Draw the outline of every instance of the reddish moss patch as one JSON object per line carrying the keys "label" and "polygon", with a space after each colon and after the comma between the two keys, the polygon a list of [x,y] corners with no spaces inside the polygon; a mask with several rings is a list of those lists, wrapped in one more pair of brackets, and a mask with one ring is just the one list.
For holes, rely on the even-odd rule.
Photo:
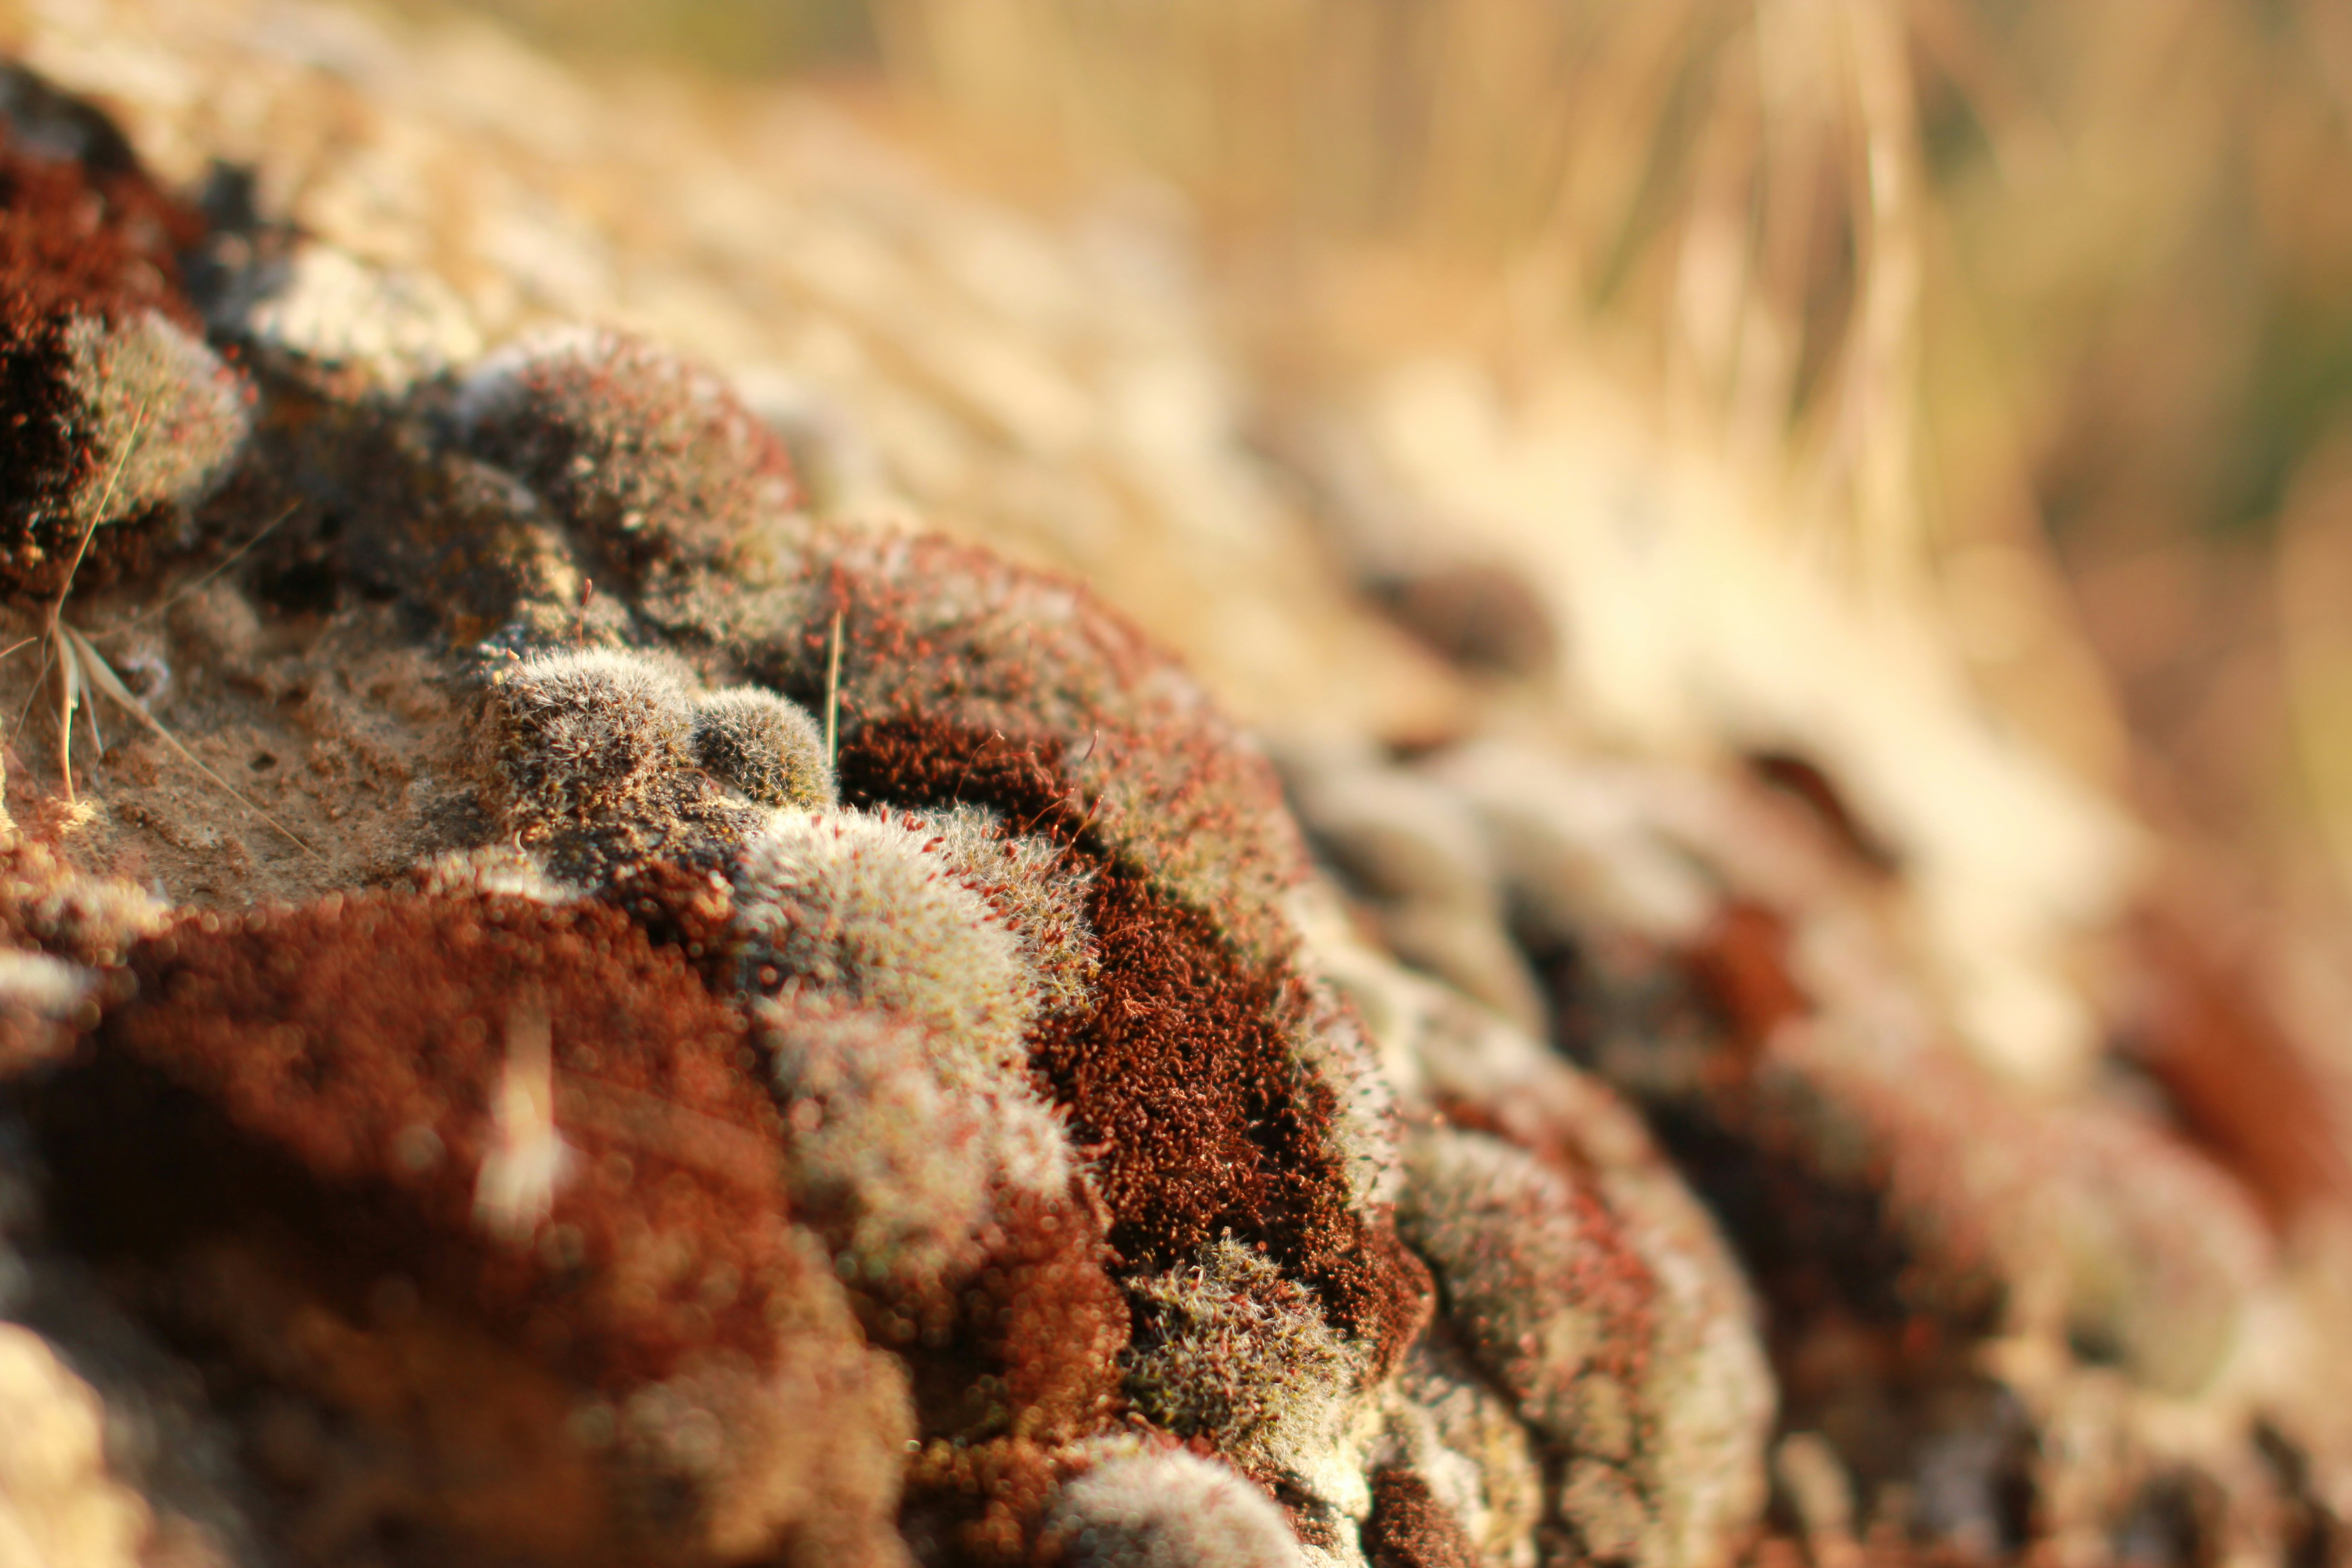
{"label": "reddish moss patch", "polygon": [[[865,805],[931,806],[970,803],[992,806],[1016,829],[1073,846],[1091,825],[1080,789],[1044,759],[1056,755],[1060,745],[1053,737],[1031,731],[973,731],[945,720],[909,716],[864,723],[844,737],[836,764],[845,799]],[[1102,858],[1098,847],[1087,858]]]}
{"label": "reddish moss patch", "polygon": [[977,1329],[977,1346],[1000,1379],[1012,1429],[1018,1436],[1066,1440],[1101,1428],[1118,1410],[1120,1378],[1117,1358],[1129,1340],[1128,1304],[1106,1270],[1109,1260],[1096,1215],[1074,1204],[1048,1205],[1008,1192],[997,1199],[1006,1240],[964,1300],[965,1321]]}
{"label": "reddish moss patch", "polygon": [[1307,859],[1270,765],[1249,747],[1176,665],[1076,583],[1013,566],[983,552],[934,537],[887,537],[815,530],[801,552],[806,574],[777,616],[798,631],[741,650],[753,678],[820,713],[824,707],[834,617],[841,623],[840,721],[845,752],[875,725],[898,735],[897,760],[911,784],[955,772],[946,795],[876,795],[906,804],[990,799],[1020,823],[1027,813],[980,793],[999,752],[1032,757],[1063,800],[1076,803],[1101,848],[1149,873],[1161,889],[1202,910],[1240,951],[1273,957],[1289,943],[1276,901],[1307,873]]}
{"label": "reddish moss patch", "polygon": [[1076,791],[1039,759],[1044,742],[904,720],[869,726],[844,747],[839,763],[845,799],[909,805],[987,804],[1026,830],[1076,838],[1072,850],[1097,866],[1087,909],[1101,963],[1087,1012],[1043,1026],[1033,1041],[1033,1061],[1071,1115],[1073,1139],[1097,1153],[1096,1182],[1114,1218],[1109,1238],[1128,1270],[1145,1274],[1171,1268],[1223,1232],[1267,1244],[1285,1268],[1314,1284],[1337,1319],[1352,1332],[1373,1329],[1420,1295],[1387,1250],[1368,1247],[1328,1137],[1335,1110],[1328,1090],[1293,1061],[1283,1022],[1305,1004],[1285,969],[1244,963],[1205,917],[1152,887],[1136,869],[1109,858],[1079,812]]}
{"label": "reddish moss patch", "polygon": [[1362,1530],[1362,1542],[1371,1568],[1479,1568],[1481,1557],[1461,1526],[1420,1476],[1409,1470],[1392,1468],[1378,1470],[1371,1476],[1372,1510]]}
{"label": "reddish moss patch", "polygon": [[[71,389],[68,328],[79,318],[121,324],[151,309],[193,332],[200,324],[181,284],[177,257],[205,232],[200,215],[165,195],[131,160],[116,132],[84,139],[91,157],[53,156],[0,120],[0,592],[20,598],[48,598],[65,586],[82,525],[62,503],[79,489],[95,482],[101,457],[82,427],[84,406]],[[139,531],[118,528],[94,536],[75,582],[100,585],[136,567],[144,549]]]}
{"label": "reddish moss patch", "polygon": [[1360,1331],[1372,1351],[1370,1377],[1384,1378],[1398,1370],[1407,1353],[1431,1326],[1438,1308],[1435,1280],[1426,1262],[1416,1255],[1391,1226],[1366,1227],[1362,1237],[1371,1271],[1387,1288],[1372,1298],[1373,1315]]}
{"label": "reddish moss patch", "polygon": [[906,1477],[899,1526],[916,1561],[960,1568],[1048,1568],[1064,1561],[1064,1554],[1041,1537],[1043,1518],[1057,1489],[1065,1468],[1047,1448],[1024,1437],[964,1447],[932,1441],[911,1460]]}
{"label": "reddish moss patch", "polygon": [[1358,1239],[1346,1221],[1344,1176],[1326,1150],[1330,1110],[1292,1061],[1278,1024],[1283,982],[1236,964],[1200,917],[1157,899],[1131,872],[1106,867],[1091,889],[1088,910],[1102,962],[1091,1013],[1045,1031],[1034,1058],[1072,1114],[1074,1138],[1099,1152],[1096,1179],[1115,1216],[1111,1240],[1131,1268],[1156,1272],[1176,1265],[1226,1230],[1247,1241],[1266,1240],[1295,1272],[1351,1274],[1341,1257]]}
{"label": "reddish moss patch", "polygon": [[64,159],[30,145],[6,122],[0,121],[0,295],[16,332],[75,313],[121,320],[143,309],[156,310],[193,331],[202,325],[182,286],[177,256],[201,239],[205,228],[200,214],[163,194],[133,161]]}
{"label": "reddish moss patch", "polygon": [[1244,1241],[1264,1241],[1286,1269],[1311,1283],[1347,1330],[1389,1341],[1426,1293],[1393,1248],[1370,1245],[1328,1138],[1336,1111],[1328,1089],[1293,1060],[1284,1024],[1306,1005],[1288,967],[1246,963],[1204,914],[1183,905],[1110,852],[1080,806],[1078,790],[1042,758],[1053,754],[1043,737],[964,731],[937,721],[908,719],[868,724],[844,744],[838,764],[845,800],[924,805],[971,802],[993,806],[1018,828],[1060,838],[1097,868],[1087,906],[1101,963],[1087,1012],[1044,1025],[1033,1039],[1033,1062],[1070,1113],[1073,1140],[1096,1153],[1096,1182],[1114,1218],[1109,1240],[1130,1273],[1164,1271],[1228,1230]]}
{"label": "reddish moss patch", "polygon": [[907,1366],[919,1434],[963,1447],[1006,1437],[1065,1442],[1102,1430],[1120,1411],[1118,1357],[1130,1336],[1127,1300],[1107,1271],[1110,1259],[1097,1217],[1074,1202],[1046,1202],[1001,1186],[991,1195],[996,1221],[975,1268],[907,1294],[850,1279],[848,1290],[871,1342],[889,1349]]}
{"label": "reddish moss patch", "polygon": [[1786,922],[1776,913],[1757,904],[1735,900],[1725,902],[1688,952],[1685,960],[1698,988],[1726,1023],[1735,1043],[1748,1050],[1760,1050],[1781,1022],[1811,1014],[1813,1004],[1790,972],[1788,954],[1789,931]]}
{"label": "reddish moss patch", "polygon": [[[655,949],[621,912],[595,905],[554,909],[499,897],[355,895],[284,912],[189,917],[132,954],[142,998],[110,1019],[84,1082],[59,1086],[50,1120],[74,1173],[61,1183],[91,1241],[155,1258],[192,1235],[256,1225],[289,1231],[352,1283],[394,1268],[546,1352],[584,1381],[613,1387],[665,1375],[689,1352],[725,1346],[772,1365],[777,1307],[795,1288],[775,1158],[776,1114],[750,1064],[742,1022],[713,999],[676,952]],[[501,1089],[535,1011],[545,1017],[556,1128],[572,1151],[570,1173],[529,1246],[488,1237],[475,1214],[477,1174],[499,1145]]]}
{"label": "reddish moss patch", "polygon": [[681,954],[717,993],[726,991],[734,965],[732,955],[737,940],[730,922],[733,908],[732,888],[721,871],[663,858],[633,863],[603,889],[602,897],[634,918],[655,945],[671,949]]}
{"label": "reddish moss patch", "polygon": [[2140,1006],[2128,1042],[2134,1058],[2162,1084],[2189,1136],[2245,1181],[2276,1221],[2286,1222],[2309,1210],[2352,1197],[2352,1160],[2333,1113],[2334,1099],[2318,1071],[2268,1004],[2255,977],[2230,963],[2194,925],[2173,911],[2152,908],[2139,914],[2134,931]]}
{"label": "reddish moss patch", "polygon": [[[973,1442],[1006,1434],[1069,1438],[1097,1429],[1116,1413],[1119,1383],[1116,1357],[1128,1342],[1127,1303],[1107,1271],[1111,1259],[1098,1214],[1074,1195],[1054,1202],[1001,1185],[990,1197],[996,1221],[978,1268],[908,1300],[851,1280],[851,1296],[874,1342],[887,1346],[905,1361],[911,1377],[919,1428],[926,1435]],[[723,988],[730,972],[731,890],[718,874],[656,859],[635,868],[604,895],[649,933]],[[824,1233],[829,1216],[813,1213],[799,1217]]]}

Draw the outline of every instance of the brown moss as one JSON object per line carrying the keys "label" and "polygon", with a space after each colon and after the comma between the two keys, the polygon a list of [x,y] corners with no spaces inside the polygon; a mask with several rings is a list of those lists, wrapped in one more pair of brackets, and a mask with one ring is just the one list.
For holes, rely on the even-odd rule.
{"label": "brown moss", "polygon": [[1372,1510],[1362,1530],[1362,1543],[1371,1568],[1479,1568],[1480,1556],[1461,1526],[1420,1476],[1407,1469],[1390,1468],[1375,1471],[1371,1477]]}
{"label": "brown moss", "polygon": [[[712,998],[676,953],[655,949],[623,914],[596,904],[551,909],[516,899],[372,894],[329,898],[300,910],[188,917],[132,955],[142,998],[110,1019],[84,1082],[61,1086],[51,1119],[79,1175],[64,1184],[93,1243],[157,1257],[190,1235],[254,1224],[291,1230],[349,1279],[395,1267],[536,1345],[588,1382],[611,1387],[664,1375],[688,1352],[722,1346],[771,1364],[778,1293],[792,1291],[771,1101],[748,1066],[742,1021]],[[544,1010],[556,1129],[572,1150],[572,1176],[556,1189],[539,1246],[505,1246],[485,1236],[477,1213],[478,1174],[502,1138],[495,1106],[530,1011]]]}
{"label": "brown moss", "polygon": [[1268,1246],[1280,1263],[1316,1286],[1337,1320],[1354,1332],[1409,1319],[1422,1292],[1391,1250],[1369,1247],[1329,1137],[1335,1110],[1328,1090],[1293,1059],[1283,1023],[1306,1003],[1287,966],[1248,963],[1204,914],[1154,886],[1147,874],[1113,858],[1080,805],[1078,790],[1043,758],[1055,754],[1043,737],[961,731],[940,721],[908,719],[864,726],[844,745],[838,763],[845,798],[919,805],[985,804],[1027,831],[1060,839],[1096,868],[1086,907],[1100,964],[1087,1011],[1045,1023],[1032,1037],[1032,1060],[1070,1114],[1074,1140],[1097,1151],[1096,1183],[1114,1218],[1109,1239],[1129,1274],[1156,1273],[1176,1265],[1223,1232]]}
{"label": "brown moss", "polygon": [[2140,912],[2132,931],[2138,1006],[2127,1044],[2134,1058],[2162,1084],[2189,1136],[2244,1181],[2278,1222],[2352,1195],[2352,1161],[2337,1123],[2331,1084],[2297,1045],[2243,963],[2235,963],[2181,911],[2152,907]]}
{"label": "brown moss", "polygon": [[677,951],[717,992],[725,993],[731,978],[736,939],[730,922],[733,912],[733,889],[723,873],[712,868],[656,858],[633,863],[601,889],[601,896],[634,918],[655,945]]}
{"label": "brown moss", "polygon": [[1281,1024],[1285,1010],[1301,1005],[1292,978],[1241,964],[1200,916],[1152,893],[1133,872],[1105,867],[1091,888],[1087,915],[1099,942],[1101,968],[1090,1013],[1043,1029],[1034,1058],[1070,1113],[1074,1138],[1099,1151],[1096,1179],[1115,1217],[1110,1240],[1132,1270],[1171,1268],[1223,1233],[1265,1245],[1285,1268],[1315,1287],[1337,1322],[1360,1332],[1387,1314],[1412,1288],[1370,1249],[1330,1134],[1335,1111],[1329,1089],[1292,1059]]}
{"label": "brown moss", "polygon": [[1001,1378],[1012,1431],[1020,1436],[1065,1441],[1102,1428],[1118,1411],[1118,1356],[1129,1339],[1129,1306],[1107,1271],[1111,1259],[1097,1215],[1078,1203],[1050,1204],[1018,1193],[1002,1193],[995,1202],[1004,1239],[978,1279],[964,1294],[964,1321],[989,1368],[982,1375]]}
{"label": "brown moss", "polygon": [[1053,1542],[1043,1538],[1041,1525],[1066,1467],[1048,1447],[1018,1436],[963,1447],[939,1440],[926,1444],[908,1464],[899,1524],[916,1560],[939,1568],[1053,1568],[1065,1560]]}
{"label": "brown moss", "polygon": [[845,759],[870,727],[888,728],[867,750],[896,752],[897,773],[932,790],[880,797],[907,804],[985,799],[1020,825],[1029,817],[1010,800],[972,793],[984,780],[1034,766],[1090,827],[1096,844],[1149,874],[1163,890],[1206,913],[1240,951],[1266,961],[1285,953],[1290,942],[1277,900],[1307,872],[1307,860],[1272,770],[1170,658],[1075,583],[1013,566],[984,552],[935,537],[883,536],[813,528],[796,543],[790,586],[776,590],[762,616],[797,631],[743,646],[740,654],[754,679],[818,712],[825,701],[834,619],[841,620],[840,731]]}
{"label": "brown moss", "polygon": [[[0,122],[0,592],[19,599],[49,598],[65,586],[86,523],[67,499],[95,483],[104,455],[82,426],[87,409],[71,386],[74,355],[68,333],[76,321],[94,320],[121,327],[151,310],[192,332],[200,327],[181,284],[177,256],[201,237],[205,225],[196,212],[164,195],[131,160],[118,132],[87,138],[84,158],[58,156],[25,137],[15,123]],[[138,567],[148,542],[141,530],[118,528],[95,536],[74,580],[79,586],[101,585]]]}
{"label": "brown moss", "polygon": [[1686,952],[1685,962],[1700,992],[1725,1021],[1735,1042],[1748,1049],[1759,1049],[1781,1023],[1811,1014],[1813,1005],[1790,972],[1788,952],[1789,930],[1785,921],[1769,910],[1749,901],[1727,900]]}
{"label": "brown moss", "polygon": [[1278,897],[1305,864],[1270,768],[1231,732],[1165,659],[1076,589],[935,540],[820,541],[797,638],[769,647],[753,673],[807,704],[820,703],[834,609],[844,625],[840,786],[845,802],[903,807],[987,806],[1011,832],[1055,842],[1087,876],[1085,912],[1097,966],[1083,1007],[1032,1027],[1030,1059],[1068,1116],[1072,1141],[1089,1152],[1122,1278],[1131,1282],[1188,1263],[1203,1246],[1228,1233],[1314,1292],[1336,1328],[1370,1345],[1376,1368],[1400,1354],[1428,1310],[1428,1276],[1358,1204],[1338,1148],[1335,1091],[1297,1052],[1314,1005],[1294,964]]}

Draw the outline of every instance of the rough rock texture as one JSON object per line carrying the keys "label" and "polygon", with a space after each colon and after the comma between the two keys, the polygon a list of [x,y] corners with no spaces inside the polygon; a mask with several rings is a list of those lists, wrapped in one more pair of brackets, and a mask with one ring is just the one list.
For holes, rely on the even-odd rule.
{"label": "rough rock texture", "polygon": [[[854,506],[858,421],[769,399],[643,335],[603,328],[481,333],[430,272],[376,267],[215,190],[204,220],[65,231],[37,199],[5,205],[51,268],[151,247],[162,313],[253,389],[200,465],[112,521],[60,489],[40,504],[148,542],[21,593],[0,898],[0,1543],[140,1563],[1318,1564],[1704,1567],[1738,1561],[2325,1562],[2344,1550],[2352,1472],[2327,1276],[2289,1230],[2271,1172],[2169,1125],[2143,1086],[2104,1075],[2004,1078],[1951,994],[1948,933],[1914,930],[1899,863],[1811,763],[1628,763],[1505,715],[1403,733],[1456,679],[1361,627],[1289,664],[1286,638],[1332,605],[1283,591],[1246,485],[1208,483],[1177,531],[1229,574],[1206,663],[1260,660],[1297,696],[1354,648],[1402,746],[1297,726],[1272,762],[1179,662],[1080,583]],[[876,302],[892,271],[847,221],[789,257],[812,278],[811,325],[885,336],[927,372],[867,405],[904,474],[931,405],[994,422],[929,494],[1087,512],[1044,476],[1124,453],[1119,489],[1241,471],[1201,385],[1139,348],[1123,373],[1159,389],[1108,434],[1030,363]],[[19,81],[10,131],[54,180],[168,204],[103,118]],[[189,61],[325,56],[438,105],[439,76],[304,10],[245,45],[166,7]],[[1539,625],[1479,642],[1424,594],[1406,618],[1477,680],[1528,679],[1559,648]],[[153,411],[147,359],[97,356],[89,405]],[[146,473],[99,418],[58,473]],[[1049,339],[1032,297],[983,269],[968,289]],[[42,47],[100,75],[112,55],[58,22]],[[876,176],[903,237],[935,209]],[[2325,1180],[2294,1188],[2301,1222],[2330,1215]]]}

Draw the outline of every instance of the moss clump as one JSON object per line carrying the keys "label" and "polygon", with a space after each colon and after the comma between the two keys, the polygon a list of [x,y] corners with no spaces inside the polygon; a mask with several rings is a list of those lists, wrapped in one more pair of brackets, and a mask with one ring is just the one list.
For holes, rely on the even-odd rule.
{"label": "moss clump", "polygon": [[967,1443],[1003,1436],[1076,1435],[1109,1414],[1116,1392],[1115,1357],[1127,1340],[1127,1311],[1105,1268],[1110,1260],[1058,1121],[1017,1071],[982,1079],[899,1015],[798,997],[754,1005],[755,1027],[788,1108],[784,1167],[795,1211],[824,1237],[872,1339],[906,1357],[912,1368],[919,1430]]}
{"label": "moss clump", "polygon": [[1181,1449],[1147,1448],[1130,1444],[1114,1447],[1061,1487],[1047,1513],[1047,1531],[1067,1563],[1081,1568],[1293,1568],[1302,1560],[1281,1511],[1263,1491],[1224,1466]]}
{"label": "moss clump", "polygon": [[247,388],[199,338],[156,310],[147,310],[121,323],[92,316],[75,317],[65,330],[66,385],[79,405],[77,422],[89,435],[96,475],[60,499],[61,510],[85,530],[132,518],[164,504],[189,504],[203,498],[225,474],[248,434]]}
{"label": "moss clump", "polygon": [[491,770],[508,790],[507,810],[526,832],[557,822],[625,811],[645,802],[667,773],[691,764],[692,710],[682,682],[661,663],[625,650],[589,649],[534,654],[493,675],[487,692]]}
{"label": "moss clump", "polygon": [[1371,1479],[1373,1506],[1363,1532],[1366,1555],[1371,1568],[1480,1568],[1481,1555],[1460,1524],[1421,1477],[1408,1469],[1391,1468],[1376,1471]]}
{"label": "moss clump", "polygon": [[[247,387],[203,342],[195,310],[180,285],[179,254],[202,237],[202,218],[156,188],[102,116],[59,95],[12,94],[16,116],[0,121],[0,416],[11,431],[0,458],[0,595],[25,601],[50,598],[69,585],[100,585],[136,564],[151,530],[110,528],[163,507],[197,501],[223,477],[247,436]],[[70,135],[44,134],[70,120],[78,129]],[[26,124],[17,118],[30,111],[56,122]]]}
{"label": "moss clump", "polygon": [[[734,1562],[789,1546],[795,1561],[872,1560],[890,1534],[905,1396],[891,1365],[868,1355],[823,1251],[793,1226],[778,1163],[779,1113],[748,1058],[743,1021],[616,910],[477,894],[333,896],[309,908],[233,920],[189,915],[132,953],[142,999],[110,1016],[93,1057],[48,1087],[34,1121],[61,1183],[55,1221],[79,1249],[135,1272],[172,1330],[190,1342],[228,1347],[218,1375],[270,1386],[363,1432],[389,1466],[428,1464],[453,1430],[478,1430],[483,1474],[419,1501],[406,1522],[453,1552],[466,1541],[526,1558],[598,1563],[669,1554],[688,1562]],[[506,1181],[535,1185],[531,1202],[485,1203]],[[404,1282],[397,1312],[371,1309],[388,1276]],[[289,1362],[266,1347],[299,1331],[310,1349]]]}
{"label": "moss clump", "polygon": [[1484,1132],[1448,1129],[1421,1134],[1406,1145],[1406,1186],[1397,1212],[1401,1232],[1439,1275],[1450,1314],[1486,1371],[1517,1399],[1523,1417],[1555,1443],[1618,1462],[1632,1457],[1640,1413],[1624,1376],[1652,1333],[1650,1303],[1656,1291],[1647,1268],[1616,1236],[1620,1227],[1594,1194],[1528,1152]]}
{"label": "moss clump", "polygon": [[1131,1286],[1138,1310],[1138,1341],[1129,1363],[1129,1393],[1139,1410],[1183,1437],[1204,1437],[1245,1466],[1270,1474],[1302,1474],[1336,1439],[1336,1416],[1358,1366],[1307,1291],[1284,1280],[1277,1267],[1230,1237],[1211,1245],[1194,1264]]}
{"label": "moss clump", "polygon": [[570,331],[525,341],[484,361],[461,387],[454,415],[467,447],[522,478],[614,568],[635,579],[654,569],[712,564],[726,558],[755,525],[788,513],[798,501],[791,464],[782,444],[717,375],[642,339],[605,331]]}
{"label": "moss clump", "polygon": [[694,706],[692,750],[703,769],[761,805],[815,811],[836,804],[836,790],[821,729],[805,710],[760,687],[734,687],[699,699]]}
{"label": "moss clump", "polygon": [[786,1157],[796,1205],[827,1229],[828,1239],[857,1281],[891,1284],[894,1294],[910,1300],[936,1292],[977,1268],[986,1253],[982,1233],[997,1220],[991,1194],[1005,1186],[1050,1199],[1066,1195],[1075,1173],[1057,1124],[1018,1077],[1007,1076],[992,1089],[970,1079],[951,1089],[922,1031],[887,1013],[761,1003],[755,1009],[759,1036],[785,1099],[799,1111]]}
{"label": "moss clump", "polygon": [[934,837],[938,851],[962,881],[979,892],[1016,937],[1041,1016],[1066,1016],[1083,1008],[1101,969],[1085,911],[1091,875],[1087,861],[1048,837],[1012,832],[999,814],[974,804],[959,804],[945,812],[910,813],[910,821]]}
{"label": "moss clump", "polygon": [[951,1089],[986,1088],[1025,1069],[1024,1031],[1034,1011],[1034,998],[1017,942],[980,895],[963,883],[920,827],[883,816],[844,810],[819,816],[780,813],[746,846],[733,864],[739,984],[752,994],[808,993],[903,1016],[927,1031],[937,1070]]}

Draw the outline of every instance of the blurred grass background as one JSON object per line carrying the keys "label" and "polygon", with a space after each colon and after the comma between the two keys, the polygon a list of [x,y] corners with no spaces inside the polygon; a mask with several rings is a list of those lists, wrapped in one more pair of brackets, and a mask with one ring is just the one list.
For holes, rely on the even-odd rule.
{"label": "blurred grass background", "polygon": [[1437,342],[1475,348],[1507,380],[1566,357],[1601,365],[1769,493],[1801,548],[1864,602],[1947,626],[1990,706],[2099,783],[2124,787],[2159,821],[2218,839],[2306,884],[2352,876],[2352,10],[2315,0],[489,0],[479,8],[583,62],[656,60],[730,86],[814,75],[877,104],[971,176],[1026,196],[1144,183],[1177,192],[1194,216],[1238,342],[1272,397],[1306,396],[1349,368]]}

